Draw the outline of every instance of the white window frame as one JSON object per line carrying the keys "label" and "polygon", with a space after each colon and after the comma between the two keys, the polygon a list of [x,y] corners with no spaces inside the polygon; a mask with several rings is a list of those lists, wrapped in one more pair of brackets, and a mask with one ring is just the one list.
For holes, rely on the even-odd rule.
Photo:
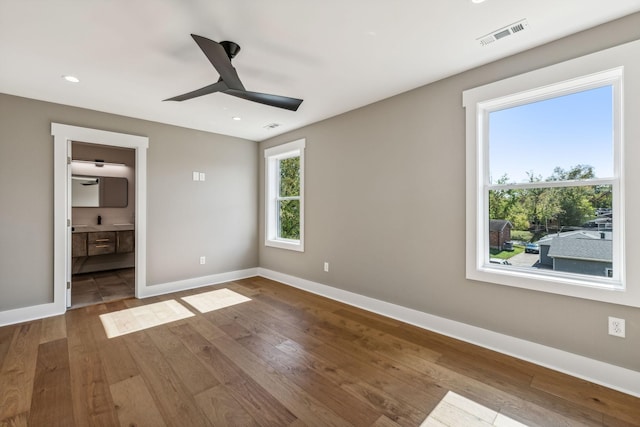
{"label": "white window frame", "polygon": [[[627,278],[629,266],[625,263],[625,198],[634,197],[624,192],[625,178],[623,148],[624,134],[638,133],[638,125],[631,120],[624,122],[624,110],[628,103],[635,107],[639,102],[625,96],[625,87],[638,87],[640,80],[635,76],[640,70],[640,62],[635,58],[640,52],[640,42],[632,42],[623,45],[483,86],[463,91],[463,105],[466,110],[466,192],[467,198],[466,221],[466,275],[468,279],[576,297],[633,306],[640,307],[640,285]],[[488,261],[488,199],[488,120],[489,112],[607,85],[613,85],[614,95],[614,175],[613,179],[584,181],[579,185],[609,184],[613,186],[613,278],[534,271],[492,264]],[[634,178],[638,174],[634,171],[628,171]]]}
{"label": "white window frame", "polygon": [[[304,252],[304,171],[305,167],[304,154],[306,143],[306,139],[302,139],[269,148],[264,150],[265,164],[265,246]],[[279,161],[294,157],[300,157],[300,163],[300,240],[282,238],[278,237],[278,223],[279,219],[278,202],[283,199],[279,197]]]}

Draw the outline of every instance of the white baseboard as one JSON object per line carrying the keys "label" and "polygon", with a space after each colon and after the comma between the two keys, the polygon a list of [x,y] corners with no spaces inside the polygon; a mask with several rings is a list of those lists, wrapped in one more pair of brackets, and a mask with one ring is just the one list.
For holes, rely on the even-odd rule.
{"label": "white baseboard", "polygon": [[[137,298],[145,298],[190,289],[222,283],[235,280],[257,276],[257,268],[249,268],[249,269],[233,271],[206,276],[149,286],[141,286]],[[25,322],[63,314],[67,311],[64,302],[50,303],[3,311],[0,311],[0,326],[3,326]]]}
{"label": "white baseboard", "polygon": [[411,324],[432,331],[540,365],[558,371],[635,396],[640,398],[640,372],[635,371],[557,349],[459,322],[418,311],[297,277],[258,267],[258,275],[316,294]]}
{"label": "white baseboard", "polygon": [[250,268],[248,269],[240,270],[222,273],[182,280],[154,285],[147,285],[139,289],[138,298],[144,298],[166,294],[174,292],[202,287],[252,277],[257,275],[257,268]]}
{"label": "white baseboard", "polygon": [[2,311],[0,311],[0,327],[3,326],[25,322],[39,319],[59,315],[64,314],[66,310],[64,303],[57,303],[49,303]]}

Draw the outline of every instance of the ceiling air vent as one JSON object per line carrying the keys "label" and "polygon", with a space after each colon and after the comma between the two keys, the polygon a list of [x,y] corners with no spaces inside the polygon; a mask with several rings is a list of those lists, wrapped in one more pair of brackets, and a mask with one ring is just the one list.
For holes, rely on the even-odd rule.
{"label": "ceiling air vent", "polygon": [[279,124],[277,123],[271,123],[266,125],[262,128],[268,129],[268,130],[276,128],[282,125]]}
{"label": "ceiling air vent", "polygon": [[483,46],[493,43],[493,42],[509,36],[516,33],[523,31],[528,28],[528,21],[524,19],[504,27],[496,30],[486,35],[480,37],[476,39]]}

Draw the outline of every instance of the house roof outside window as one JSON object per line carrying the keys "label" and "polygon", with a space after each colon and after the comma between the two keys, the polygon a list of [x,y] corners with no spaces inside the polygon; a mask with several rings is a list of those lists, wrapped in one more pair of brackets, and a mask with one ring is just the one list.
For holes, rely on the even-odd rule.
{"label": "house roof outside window", "polygon": [[594,232],[581,231],[577,232],[571,232],[549,237],[539,241],[539,245],[549,245],[548,257],[597,261],[602,262],[611,262],[613,258],[613,247],[610,233],[604,233],[604,239],[599,232]]}

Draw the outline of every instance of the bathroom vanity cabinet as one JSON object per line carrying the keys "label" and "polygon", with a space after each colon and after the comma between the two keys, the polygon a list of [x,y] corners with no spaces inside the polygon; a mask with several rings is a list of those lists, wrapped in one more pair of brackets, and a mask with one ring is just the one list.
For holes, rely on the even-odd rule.
{"label": "bathroom vanity cabinet", "polygon": [[110,231],[88,232],[73,232],[72,257],[88,256],[92,256],[119,253],[126,253],[134,251],[134,230],[126,230],[124,231]]}
{"label": "bathroom vanity cabinet", "polygon": [[135,249],[135,232],[132,226],[113,226],[106,225],[102,226],[74,226],[72,234],[72,254],[73,262],[72,269],[74,273],[92,271],[97,271],[109,269],[130,267],[132,262]]}

